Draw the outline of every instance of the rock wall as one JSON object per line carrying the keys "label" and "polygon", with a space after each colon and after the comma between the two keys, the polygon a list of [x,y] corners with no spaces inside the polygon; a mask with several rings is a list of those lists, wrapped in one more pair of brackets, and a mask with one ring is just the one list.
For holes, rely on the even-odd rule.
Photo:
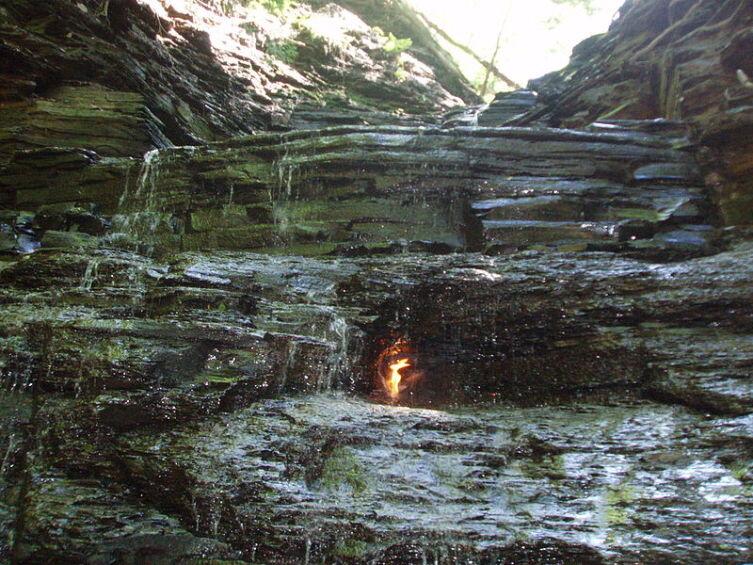
{"label": "rock wall", "polygon": [[[38,214],[27,213],[28,229],[19,245],[40,244],[44,247],[94,245],[97,237],[105,236],[112,245],[164,255],[181,250],[285,250],[307,255],[392,253],[406,247],[441,252],[469,250],[498,254],[524,249],[559,249],[612,251],[665,259],[709,253],[719,246],[719,233],[712,227],[713,215],[692,153],[675,149],[678,137],[637,132],[567,131],[545,128],[475,128],[427,129],[387,126],[350,126],[321,130],[259,135],[199,148],[179,148],[150,153],[142,164],[128,159],[106,159],[90,151],[51,149],[24,152],[12,158],[0,183],[15,210],[38,210]],[[69,229],[77,216],[80,228],[73,240]]]}
{"label": "rock wall", "polygon": [[[550,127],[555,122],[576,126],[583,99],[615,90],[608,79],[579,91],[586,68],[556,96],[526,91],[501,95],[487,108],[452,108],[464,90],[421,37],[407,50],[402,19],[390,50],[374,22],[389,21],[390,2],[299,3],[290,13],[263,1],[223,18],[204,4],[190,15],[176,1],[98,0],[36,2],[0,0],[0,68],[7,79],[0,87],[0,559],[13,563],[359,563],[380,564],[619,563],[734,563],[752,560],[753,406],[753,249],[747,229],[716,229],[717,216],[689,130],[705,121],[604,118],[576,129]],[[398,358],[404,362],[396,390],[387,386],[385,371]],[[629,3],[625,21],[664,3]],[[644,91],[613,76],[621,97]],[[697,65],[715,52],[704,44]]]}
{"label": "rock wall", "polygon": [[[0,92],[0,156],[15,148],[39,147],[41,131],[46,144],[81,147],[107,146],[106,154],[138,156],[150,148],[197,143],[263,129],[286,128],[295,107],[321,109],[333,103],[343,108],[385,109],[384,120],[400,120],[396,114],[426,113],[459,105],[476,97],[457,69],[444,68],[438,73],[421,61],[427,40],[415,48],[385,49],[389,29],[380,30],[334,3],[316,7],[303,3],[278,14],[257,2],[232,14],[222,14],[197,1],[182,2],[135,0],[56,0],[44,2],[4,0],[0,5],[0,74],[4,80]],[[81,138],[97,130],[86,142]]]}
{"label": "rock wall", "polygon": [[750,54],[753,47],[753,5],[747,0],[630,0],[621,8],[619,17],[606,34],[588,39],[575,48],[570,65],[564,69],[531,82],[529,87],[538,92],[546,107],[535,113],[535,117],[561,126],[581,126],[598,120],[664,118],[672,120],[683,120],[693,125],[695,138],[700,143],[699,154],[706,168],[708,185],[714,192],[721,211],[722,221],[728,225],[753,223],[753,168],[751,140],[753,135],[753,59]]}

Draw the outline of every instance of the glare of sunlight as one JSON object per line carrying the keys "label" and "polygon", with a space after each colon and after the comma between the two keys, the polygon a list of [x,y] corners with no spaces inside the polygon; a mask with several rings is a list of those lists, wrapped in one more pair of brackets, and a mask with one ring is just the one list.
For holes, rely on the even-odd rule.
{"label": "glare of sunlight", "polygon": [[[538,0],[410,0],[413,6],[457,41],[468,46],[484,60],[491,59],[499,35],[501,40],[495,66],[516,82],[524,86],[528,80],[566,66],[573,46],[592,35],[605,32],[624,0],[598,0],[589,2]],[[483,81],[484,70],[477,62],[462,53],[449,48],[473,83]]]}

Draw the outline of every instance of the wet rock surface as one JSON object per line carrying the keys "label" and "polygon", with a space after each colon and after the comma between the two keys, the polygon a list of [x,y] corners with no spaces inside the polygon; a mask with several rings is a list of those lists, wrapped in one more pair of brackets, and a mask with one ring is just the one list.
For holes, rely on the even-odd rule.
{"label": "wet rock surface", "polygon": [[[191,16],[173,2],[55,2],[0,2],[3,84],[0,99],[0,385],[0,561],[15,563],[743,563],[753,560],[753,380],[753,236],[729,216],[700,141],[712,139],[712,121],[728,136],[730,112],[704,105],[703,116],[653,111],[605,113],[581,99],[605,81],[626,94],[643,92],[584,62],[621,30],[627,34],[613,59],[650,39],[670,58],[684,43],[653,20],[648,5],[670,8],[671,21],[719,39],[705,18],[743,23],[747,8],[732,1],[684,19],[681,2],[630,2],[610,34],[578,48],[575,74],[544,78],[539,90],[502,93],[488,106],[455,107],[469,92],[430,37],[417,33],[413,48],[404,39],[415,24],[403,2],[303,3],[296,25],[261,4],[248,22],[234,12],[222,37],[208,4]],[[741,33],[718,55],[734,67],[748,44]],[[394,19],[391,38],[371,26]],[[321,30],[338,21],[338,38]],[[693,90],[681,75],[676,92]]]}
{"label": "wet rock surface", "polygon": [[[28,446],[9,436],[6,500],[9,515],[23,515],[23,532],[12,550],[21,563],[136,554],[175,556],[173,542],[187,555],[235,556],[249,562],[356,561],[513,562],[522,555],[588,562],[699,561],[735,562],[749,553],[752,398],[746,369],[751,361],[750,245],[744,243],[723,254],[672,264],[654,264],[604,253],[523,253],[499,258],[473,254],[320,259],[240,253],[180,254],[162,262],[129,253],[100,250],[95,255],[44,251],[7,265],[2,273],[4,380],[18,399],[34,408],[27,416],[10,414],[7,426],[25,422]],[[398,339],[404,340],[421,378],[396,403],[389,401],[375,367],[375,354]]]}
{"label": "wet rock surface", "polygon": [[[213,483],[234,494],[255,485],[254,511],[245,517],[249,522],[263,515],[267,526],[276,530],[279,545],[315,560],[325,557],[386,560],[384,547],[410,538],[417,560],[449,560],[454,548],[461,562],[515,561],[515,543],[536,545],[554,535],[565,562],[582,552],[582,562],[691,561],[746,559],[752,550],[744,540],[750,529],[749,487],[712,454],[715,448],[704,447],[704,434],[735,421],[702,419],[679,409],[640,403],[589,404],[533,409],[501,407],[477,408],[469,412],[420,410],[370,404],[335,396],[270,402],[209,424],[192,436],[177,436],[159,450],[182,454],[180,461],[199,477],[209,468],[218,474]],[[260,561],[281,559],[276,547],[262,543],[256,549]],[[401,554],[399,562],[414,562]]]}
{"label": "wet rock surface", "polygon": [[477,125],[488,127],[502,126],[511,124],[531,112],[537,106],[538,96],[536,92],[525,90],[522,90],[509,93],[499,93],[490,104],[479,112],[477,120]]}
{"label": "wet rock surface", "polygon": [[[143,160],[103,158],[94,153],[69,150],[36,150],[19,153],[10,161],[0,182],[14,208],[55,210],[94,209],[107,216],[97,227],[125,248],[164,253],[180,250],[235,249],[286,249],[292,253],[314,255],[386,252],[397,248],[508,253],[522,249],[601,250],[639,254],[666,260],[711,253],[719,248],[714,213],[697,164],[691,153],[677,147],[677,128],[663,130],[649,121],[645,131],[630,129],[584,131],[534,127],[483,128],[473,127],[342,126],[278,134],[261,134],[199,148],[190,147],[148,152]],[[55,233],[46,247],[87,245],[81,238],[65,241]],[[56,226],[54,221],[37,222],[40,234]],[[92,230],[80,221],[78,232]],[[60,172],[50,181],[49,169]],[[74,224],[64,216],[56,222]]]}

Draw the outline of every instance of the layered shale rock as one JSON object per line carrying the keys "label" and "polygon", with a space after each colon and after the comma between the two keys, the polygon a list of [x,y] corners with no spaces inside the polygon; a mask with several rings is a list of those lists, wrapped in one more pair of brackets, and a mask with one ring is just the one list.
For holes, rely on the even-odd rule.
{"label": "layered shale rock", "polygon": [[[13,157],[1,182],[14,208],[28,210],[46,206],[95,208],[114,218],[111,238],[127,246],[148,246],[159,254],[177,250],[296,248],[296,252],[308,254],[384,252],[399,247],[506,252],[520,248],[599,249],[651,254],[668,258],[707,253],[714,249],[713,216],[698,166],[690,153],[675,148],[680,141],[671,132],[615,131],[573,131],[544,128],[458,129],[353,126],[284,134],[263,134],[203,148],[183,148],[149,153],[142,163],[102,158],[91,152],[28,150]],[[50,181],[48,167],[63,171],[63,161],[70,170]],[[39,229],[43,245],[48,232]]]}
{"label": "layered shale rock", "polygon": [[[253,2],[221,19],[215,1],[191,12],[172,1],[0,2],[0,70],[8,78],[0,88],[0,381],[0,560],[19,563],[635,563],[752,561],[753,410],[753,247],[749,230],[735,224],[699,143],[711,138],[723,154],[738,140],[745,106],[716,106],[710,91],[728,86],[713,70],[723,30],[731,41],[722,58],[734,67],[746,42],[728,31],[748,20],[743,3],[673,2],[630,1],[608,35],[590,42],[613,55],[598,62],[586,43],[568,73],[540,80],[538,90],[499,94],[491,105],[451,108],[469,93],[424,32],[405,42],[412,20],[404,2],[308,2],[280,11],[284,3]],[[675,94],[689,96],[681,113],[659,111],[642,98],[647,91],[620,62],[629,51],[650,44],[638,60],[666,57]],[[600,107],[631,95],[641,101],[611,113]],[[725,170],[745,171],[743,158]],[[690,104],[695,86],[704,104]]]}
{"label": "layered shale rock", "polygon": [[715,190],[723,220],[729,224],[751,223],[752,198],[750,144],[753,115],[753,63],[751,59],[753,8],[748,0],[635,0],[625,3],[608,33],[588,39],[575,48],[571,62],[567,68],[531,82],[529,87],[539,93],[546,106],[531,115],[557,125],[578,126],[601,120],[662,118],[687,121],[695,127],[695,138],[707,146],[701,153],[708,172],[707,184]]}
{"label": "layered shale rock", "polygon": [[[746,368],[751,358],[750,244],[730,252],[669,266],[599,254],[522,254],[505,257],[416,255],[354,259],[285,258],[244,253],[176,255],[166,263],[114,252],[83,255],[41,252],[3,270],[5,380],[23,405],[30,402],[34,444],[9,443],[8,449],[25,486],[6,491],[7,505],[26,516],[16,552],[29,562],[121,551],[159,551],[150,535],[156,527],[198,545],[217,556],[234,549],[245,559],[284,563],[356,551],[355,559],[387,559],[395,544],[416,543],[415,551],[447,560],[459,544],[465,556],[514,555],[516,538],[535,527],[544,534],[531,544],[616,562],[669,558],[662,539],[676,539],[689,526],[675,519],[680,512],[693,524],[693,539],[671,549],[673,558],[727,560],[751,549],[740,541],[751,517],[745,501],[750,461],[748,423],[753,404]],[[400,340],[420,375],[399,403],[411,408],[366,403],[386,396],[375,365],[378,352]],[[104,544],[96,536],[102,505],[121,515]],[[717,415],[712,422],[685,408],[659,406],[655,399]],[[704,520],[710,515],[725,516],[723,532]],[[642,528],[647,519],[663,532],[657,539]],[[79,500],[76,511],[55,502],[68,496]],[[506,491],[511,509],[491,502]],[[579,530],[562,517],[581,515]],[[597,441],[582,427],[604,429]],[[309,396],[335,389],[348,396]],[[657,497],[672,507],[670,521]],[[543,411],[527,407],[544,402],[551,405]]]}
{"label": "layered shale rock", "polygon": [[[203,2],[152,2],[145,0],[83,0],[44,2],[1,2],[0,42],[3,110],[0,114],[0,149],[36,145],[41,132],[50,132],[46,143],[95,149],[97,143],[80,144],[87,127],[94,138],[102,136],[103,154],[141,155],[146,147],[162,147],[166,139],[176,144],[192,144],[272,127],[285,128],[292,110],[300,101],[323,109],[332,104],[363,110],[379,109],[391,113],[430,112],[457,106],[476,97],[457,69],[448,67],[435,76],[434,69],[422,61],[423,51],[405,46],[390,47],[387,27],[381,29],[334,4],[316,7],[303,3],[279,12],[253,1],[249,8],[223,15]],[[421,29],[404,29],[418,36]],[[430,38],[420,44],[427,49]]]}

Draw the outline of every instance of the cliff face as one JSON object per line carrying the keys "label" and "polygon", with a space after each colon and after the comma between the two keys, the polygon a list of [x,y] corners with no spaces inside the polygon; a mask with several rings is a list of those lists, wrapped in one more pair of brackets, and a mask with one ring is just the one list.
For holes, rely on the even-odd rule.
{"label": "cliff face", "polygon": [[[0,560],[16,563],[359,563],[363,564],[636,563],[733,563],[753,560],[751,489],[753,482],[753,245],[746,229],[720,229],[709,189],[722,176],[704,175],[697,158],[713,154],[697,145],[719,127],[718,152],[744,146],[745,105],[714,104],[714,42],[683,52],[681,69],[709,69],[693,77],[709,97],[690,114],[666,119],[653,91],[623,63],[631,46],[660,43],[664,28],[651,10],[688,3],[631,2],[611,32],[578,52],[592,61],[538,82],[544,103],[527,90],[501,96],[490,106],[444,111],[473,97],[439,50],[413,24],[401,1],[311,3],[257,2],[226,17],[197,0],[0,1],[4,18],[0,31],[0,265],[0,403]],[[692,29],[713,29],[717,3],[698,3],[706,17]],[[602,106],[633,101],[609,118]],[[720,26],[735,29],[739,20],[719,18]],[[671,51],[649,48],[645,60]]]}
{"label": "cliff face", "polygon": [[570,66],[530,83],[530,88],[537,90],[547,107],[539,114],[552,123],[564,126],[581,126],[600,119],[636,119],[661,118],[686,121],[693,126],[696,140],[701,144],[700,154],[708,173],[707,184],[713,189],[725,224],[753,223],[753,144],[753,83],[749,77],[753,76],[753,4],[746,0],[629,0],[608,33],[588,39],[575,48]]}
{"label": "cliff face", "polygon": [[[416,47],[389,41],[388,30],[379,29],[336,4],[298,4],[279,12],[257,2],[226,15],[207,8],[201,1],[161,2],[141,0],[19,1],[4,0],[0,4],[0,74],[3,80],[0,89],[0,154],[41,145],[90,147],[105,155],[140,156],[148,149],[173,144],[194,144],[263,129],[287,129],[294,109],[301,108],[300,126],[313,111],[334,105],[344,112],[351,107],[358,123],[357,111],[378,110],[401,114],[437,112],[476,98],[457,70],[444,66],[438,74],[421,59],[438,64],[438,46],[429,44],[426,35]],[[389,5],[379,15],[389,15]]]}

